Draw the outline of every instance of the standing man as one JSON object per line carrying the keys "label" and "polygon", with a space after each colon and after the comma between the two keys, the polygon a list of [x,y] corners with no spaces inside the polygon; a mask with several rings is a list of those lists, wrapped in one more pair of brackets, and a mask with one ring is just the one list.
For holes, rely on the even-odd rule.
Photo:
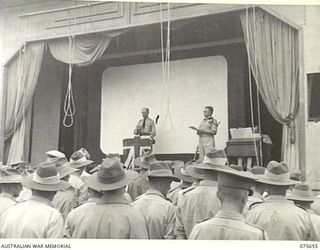
{"label": "standing man", "polygon": [[184,190],[189,187],[191,186],[195,179],[192,177],[186,174],[185,170],[185,166],[179,166],[174,169],[174,174],[181,180],[180,184],[176,187],[168,191],[167,198],[169,198],[175,206],[176,205],[177,205],[180,194],[180,191]]}
{"label": "standing man", "polygon": [[172,172],[169,165],[165,162],[154,162],[150,164],[148,173],[148,177],[150,188],[144,194],[137,198],[133,204],[134,207],[140,210],[140,211],[146,219],[150,239],[174,239],[175,211],[175,206],[171,203],[169,199],[165,198],[170,188],[171,181],[181,181]]}
{"label": "standing man", "polygon": [[215,168],[217,169],[208,170],[208,174],[214,174],[214,172],[218,172],[218,190],[217,195],[221,203],[221,207],[215,217],[204,221],[196,225],[193,229],[189,238],[192,240],[264,240],[268,239],[265,231],[257,226],[246,223],[245,219],[243,215],[243,210],[248,198],[250,182],[252,182],[256,177],[251,173],[233,169],[231,168]]}
{"label": "standing man", "polygon": [[[251,196],[248,196],[248,200],[246,206],[245,206],[243,214],[246,216],[247,213],[250,208],[260,203],[263,203],[265,199],[264,199],[263,195],[265,191],[265,186],[263,183],[255,182],[251,184],[251,189],[253,192]],[[266,168],[258,166],[254,166],[253,168],[252,166],[251,173],[252,173],[258,177],[264,174]]]}
{"label": "standing man", "polygon": [[147,172],[151,163],[156,161],[155,155],[150,151],[147,151],[141,156],[139,164],[141,168],[139,175],[127,188],[127,191],[133,201],[139,196],[143,194],[150,188],[148,179],[147,178]]}
{"label": "standing man", "polygon": [[47,151],[46,154],[47,158],[47,162],[55,161],[55,160],[63,158],[66,158],[65,154],[57,150],[49,150],[51,151]]}
{"label": "standing man", "polygon": [[208,174],[207,171],[217,168],[225,167],[227,160],[224,150],[217,150],[207,154],[204,160],[204,163],[198,164],[194,164],[189,170],[191,176],[197,179],[202,179],[199,184],[199,185],[189,189],[185,189],[182,196],[177,204],[175,234],[177,239],[188,239],[194,226],[205,219],[215,216],[219,209],[221,204],[216,194],[218,189],[217,182],[217,173],[215,172]]}
{"label": "standing man", "polygon": [[312,232],[312,227],[308,213],[304,210],[296,206],[290,201],[286,200],[286,194],[290,187],[298,182],[290,179],[289,166],[283,162],[270,161],[263,175],[259,176],[256,181],[265,184],[268,195],[264,202],[251,207],[246,216],[249,223],[255,224],[263,228],[268,233],[270,240],[295,240],[300,241],[305,240],[309,240]]}
{"label": "standing man", "polygon": [[86,166],[93,163],[93,161],[88,159],[87,160],[87,156],[84,151],[80,149],[80,150],[74,152],[71,156],[69,166],[78,169],[79,171],[74,172],[70,174],[69,182],[71,186],[75,188],[77,194],[77,198],[76,202],[78,206],[79,205],[83,203],[87,200],[89,195],[87,187],[82,180],[80,176],[82,175]]}
{"label": "standing man", "polygon": [[35,173],[26,177],[22,181],[22,185],[23,185],[31,189],[32,193],[32,197],[27,201],[15,205],[6,210],[1,217],[0,224],[0,238],[63,238],[63,219],[60,213],[51,203],[57,191],[66,189],[70,187],[68,182],[61,180],[57,171],[54,163],[44,162],[39,165]]}
{"label": "standing man", "polygon": [[123,239],[148,239],[148,234],[146,221],[142,214],[125,200],[124,195],[126,186],[132,182],[136,176],[136,172],[124,169],[118,158],[107,158],[102,162],[98,171],[90,176],[83,179],[88,187],[102,193],[101,199],[91,205],[85,205],[91,203],[86,203],[71,211],[67,218],[65,226],[66,236],[73,238],[82,238]]}
{"label": "standing man", "polygon": [[294,186],[292,190],[293,191],[288,191],[287,194],[287,199],[289,200],[293,200],[296,206],[300,207],[301,208],[306,211],[309,215],[311,223],[313,227],[313,229],[311,235],[310,240],[316,241],[320,241],[320,230],[319,232],[320,224],[320,216],[314,212],[311,208],[311,204],[313,203],[316,198],[315,196],[310,189],[309,185],[305,183],[299,183]]}
{"label": "standing man", "polygon": [[139,120],[139,121],[134,132],[135,135],[144,136],[149,136],[153,139],[155,137],[156,133],[155,125],[154,121],[149,118],[149,109],[145,107],[144,109],[143,107],[141,111],[143,119]]}
{"label": "standing man", "polygon": [[[68,189],[61,190],[57,192],[52,201],[52,204],[59,210],[62,215],[63,218],[65,222],[65,220],[67,216],[77,204],[76,203],[77,195],[76,191],[74,187],[70,186]],[[56,165],[57,172],[59,173],[61,181],[62,180],[68,182],[70,177],[70,174],[75,172],[79,170],[78,169],[70,167],[68,162],[60,166]]]}
{"label": "standing man", "polygon": [[18,171],[5,167],[1,167],[0,170],[0,216],[9,208],[17,204],[16,197],[18,197],[22,189],[21,180],[22,182],[22,177],[19,173]]}
{"label": "standing man", "polygon": [[208,152],[212,151],[215,147],[215,142],[214,137],[217,133],[218,126],[219,124],[216,119],[215,120],[212,116],[214,109],[212,106],[206,106],[204,110],[204,117],[205,117],[201,123],[198,130],[197,129],[197,133],[199,136],[199,149],[200,153],[199,160],[201,162],[203,161],[204,157]]}

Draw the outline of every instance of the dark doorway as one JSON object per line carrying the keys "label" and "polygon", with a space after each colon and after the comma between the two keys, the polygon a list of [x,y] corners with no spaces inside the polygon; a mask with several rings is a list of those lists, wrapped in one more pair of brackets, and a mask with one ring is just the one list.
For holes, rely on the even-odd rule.
{"label": "dark doorway", "polygon": [[[282,124],[281,124],[275,120],[268,110],[266,105],[263,100],[259,93],[260,111],[261,133],[269,136],[273,144],[271,150],[271,154],[268,160],[272,160],[281,161],[282,136]],[[257,89],[255,81],[253,76],[251,76],[252,88],[252,99],[253,105],[254,123],[257,127],[258,123],[258,110],[257,93]],[[247,127],[252,127],[251,118],[250,98],[249,83],[249,78],[248,83],[246,87],[247,88],[246,95],[246,101],[247,99],[246,108],[246,123]],[[264,166],[267,162],[266,163],[264,158]]]}

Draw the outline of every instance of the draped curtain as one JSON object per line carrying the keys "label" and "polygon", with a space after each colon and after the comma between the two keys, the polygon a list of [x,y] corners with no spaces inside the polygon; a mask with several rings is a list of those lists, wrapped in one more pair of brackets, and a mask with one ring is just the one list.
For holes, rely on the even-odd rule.
{"label": "draped curtain", "polygon": [[105,35],[106,34],[97,34],[85,35],[74,37],[56,39],[48,42],[49,47],[52,55],[59,61],[70,64],[75,64],[79,66],[86,66],[91,64],[95,61],[100,58],[107,48],[112,38],[117,33]]}
{"label": "draped curtain", "polygon": [[280,123],[283,124],[282,153],[282,159],[288,163],[291,169],[299,169],[298,139],[296,127],[298,123],[296,119],[299,105],[299,88],[298,81],[299,77],[298,58],[298,35],[296,30],[287,24],[262,10],[253,8],[241,13],[240,16],[246,45],[248,54],[250,67],[255,79],[260,94],[272,116]]}
{"label": "draped curtain", "polygon": [[[102,56],[110,43],[113,36],[120,34],[117,32],[108,32],[110,33],[84,35],[75,37],[71,37],[53,40],[48,43],[51,53],[57,60],[70,65],[85,66],[91,65],[93,63]],[[83,93],[84,85],[85,77],[80,79],[74,78],[71,80],[71,73],[72,69],[69,65],[69,88],[71,88],[71,81],[74,88],[71,95],[67,91],[66,100],[75,100],[63,108],[70,111],[64,114],[63,124],[69,117],[73,122],[72,127],[73,139],[72,138],[73,151],[81,147],[85,147],[85,136],[87,127],[86,126],[86,117],[88,110],[85,110],[86,104],[86,93]],[[78,111],[73,115],[71,115],[73,108]],[[83,98],[78,98],[80,94]],[[70,129],[68,129],[68,133],[71,133]],[[66,115],[70,113],[70,117]],[[75,97],[72,97],[74,93]]]}
{"label": "draped curtain", "polygon": [[[8,158],[7,163],[10,164],[14,162],[24,160],[24,145],[25,131],[27,119],[27,113],[30,109],[33,97],[33,95],[37,82],[43,57],[44,47],[44,42],[38,42],[36,43],[31,43],[20,49],[19,53],[5,69],[6,94],[6,105],[5,128],[5,147],[9,147],[8,152]],[[11,143],[6,143],[10,140],[11,138]]]}
{"label": "draped curtain", "polygon": [[[43,57],[44,47],[45,42],[33,42],[27,43],[25,47],[20,49],[19,53],[5,69],[5,79],[7,87],[6,94],[5,138],[5,151],[8,152],[7,165],[17,161],[27,160],[24,150],[27,129],[31,124],[25,124],[31,121],[26,119],[28,111],[31,110],[33,96],[38,79]],[[74,64],[80,66],[84,66],[92,64],[103,55],[109,44],[113,36],[120,34],[115,32],[108,34],[94,34],[78,36],[74,36],[67,38],[62,38],[49,41],[48,45],[53,56],[58,60],[65,63]]]}

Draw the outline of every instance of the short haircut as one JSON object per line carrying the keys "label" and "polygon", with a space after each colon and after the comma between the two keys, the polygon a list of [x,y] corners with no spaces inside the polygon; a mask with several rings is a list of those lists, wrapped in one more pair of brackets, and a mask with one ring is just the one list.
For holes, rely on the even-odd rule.
{"label": "short haircut", "polygon": [[243,199],[248,197],[248,191],[246,190],[234,188],[221,186],[222,185],[218,185],[218,189],[217,193],[218,199],[222,202],[226,200],[234,200],[234,201]]}
{"label": "short haircut", "polygon": [[149,108],[145,107],[141,109],[144,110],[144,109],[148,112],[149,112]]}
{"label": "short haircut", "polygon": [[159,177],[149,176],[147,177],[149,181],[149,182],[154,183],[161,183],[165,181],[163,180],[167,180],[168,182],[173,180],[169,177]]}
{"label": "short haircut", "polygon": [[282,186],[272,185],[267,184],[265,185],[266,189],[267,190],[269,195],[280,195],[284,196],[286,195],[286,191],[290,188],[290,185],[284,186]]}
{"label": "short haircut", "polygon": [[214,110],[215,109],[211,106],[206,106],[205,108],[209,110],[211,113],[212,114]]}

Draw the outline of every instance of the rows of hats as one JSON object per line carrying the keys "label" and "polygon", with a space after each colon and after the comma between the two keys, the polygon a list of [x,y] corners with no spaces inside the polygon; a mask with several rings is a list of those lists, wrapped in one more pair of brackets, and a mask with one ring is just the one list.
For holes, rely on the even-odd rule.
{"label": "rows of hats", "polygon": [[[180,189],[188,188],[202,180],[211,178],[216,181],[219,188],[225,188],[240,191],[244,191],[250,196],[254,194],[254,186],[260,184],[282,187],[292,187],[286,193],[287,200],[295,201],[297,206],[303,206],[305,202],[310,204],[317,200],[317,198],[308,185],[299,181],[299,176],[290,174],[288,165],[283,162],[270,161],[266,168],[257,166],[252,168],[248,171],[244,171],[242,166],[229,164],[224,150],[214,150],[208,153],[204,158],[203,162],[196,162],[192,161],[185,163],[182,161],[158,161],[155,155],[150,151],[145,152],[135,160],[131,170],[127,170],[121,161],[120,154],[107,154],[100,164],[94,165],[87,150],[81,148],[73,153],[69,161],[63,153],[56,150],[51,150],[46,152],[47,160],[34,167],[24,162],[16,163],[10,166],[4,166],[0,167],[0,184],[22,184],[26,189],[55,192],[68,189],[76,186],[66,177],[81,172],[81,180],[86,187],[102,193],[106,191],[111,191],[130,186],[133,182],[142,177],[155,178],[167,178],[176,183],[172,183],[172,188],[168,193],[164,195],[171,199],[172,205],[177,205],[182,196],[174,196],[172,191],[179,184]],[[267,190],[262,189],[264,197],[268,196]],[[141,195],[147,190],[143,190],[138,194]],[[137,198],[131,196],[131,202]]]}

